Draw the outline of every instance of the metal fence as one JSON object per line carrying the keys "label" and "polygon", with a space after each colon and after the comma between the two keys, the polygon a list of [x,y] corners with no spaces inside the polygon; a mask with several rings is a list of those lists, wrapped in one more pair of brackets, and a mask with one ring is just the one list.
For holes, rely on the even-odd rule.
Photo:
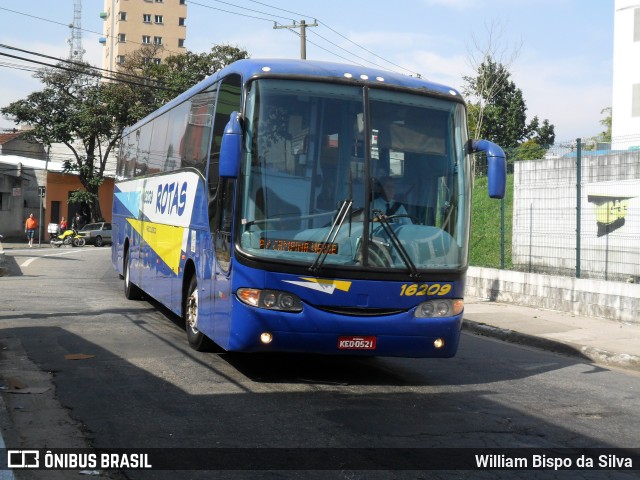
{"label": "metal fence", "polygon": [[[472,254],[472,265],[540,273],[617,281],[640,282],[640,136],[619,138],[608,144],[580,140],[560,143],[549,149],[543,159],[509,162],[514,167],[508,177],[509,193],[502,206],[505,214],[501,224],[502,242],[495,242],[495,248],[500,248],[500,256],[476,260]],[[483,213],[475,204],[474,219]],[[474,192],[474,197],[479,197],[485,192]],[[478,221],[473,228],[478,231]]]}

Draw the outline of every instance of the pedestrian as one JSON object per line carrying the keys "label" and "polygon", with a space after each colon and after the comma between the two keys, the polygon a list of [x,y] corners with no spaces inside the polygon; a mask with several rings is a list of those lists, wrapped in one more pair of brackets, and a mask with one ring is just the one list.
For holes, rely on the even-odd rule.
{"label": "pedestrian", "polygon": [[33,214],[30,214],[29,218],[25,221],[25,232],[27,236],[29,248],[32,248],[35,231],[38,227],[38,223]]}
{"label": "pedestrian", "polygon": [[72,222],[72,228],[75,230],[80,230],[84,225],[84,220],[82,216],[81,216],[79,212],[77,212]]}
{"label": "pedestrian", "polygon": [[62,217],[59,224],[60,233],[64,233],[68,228],[68,223],[64,216]]}

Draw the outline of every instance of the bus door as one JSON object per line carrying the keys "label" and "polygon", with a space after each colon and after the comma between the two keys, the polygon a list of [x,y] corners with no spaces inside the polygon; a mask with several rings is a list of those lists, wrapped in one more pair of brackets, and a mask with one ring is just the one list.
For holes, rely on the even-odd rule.
{"label": "bus door", "polygon": [[213,335],[216,341],[224,344],[229,335],[231,306],[232,302],[231,281],[231,265],[233,210],[235,189],[237,183],[236,179],[219,177],[219,164],[220,150],[223,134],[232,112],[241,110],[241,79],[239,75],[233,74],[223,79],[218,92],[214,117],[213,136],[209,160],[208,174],[209,204],[208,210],[211,241],[214,251],[212,267],[211,296],[214,303],[213,307],[214,315]]}

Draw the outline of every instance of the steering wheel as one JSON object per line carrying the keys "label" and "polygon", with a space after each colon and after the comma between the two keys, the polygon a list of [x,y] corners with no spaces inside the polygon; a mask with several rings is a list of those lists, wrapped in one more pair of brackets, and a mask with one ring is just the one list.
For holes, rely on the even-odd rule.
{"label": "steering wheel", "polygon": [[393,263],[392,259],[387,248],[382,245],[378,244],[375,240],[372,240],[369,245],[368,254],[369,263],[374,266],[383,267],[390,267]]}

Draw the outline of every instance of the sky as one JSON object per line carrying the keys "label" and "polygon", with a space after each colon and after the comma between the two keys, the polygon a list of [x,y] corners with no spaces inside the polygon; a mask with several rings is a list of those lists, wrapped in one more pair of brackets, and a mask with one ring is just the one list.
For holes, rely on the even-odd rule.
{"label": "sky", "polygon": [[[492,44],[497,59],[508,66],[516,86],[522,90],[529,121],[534,115],[555,125],[556,143],[597,135],[602,131],[603,109],[611,106],[612,97],[613,33],[614,0],[406,0],[391,2],[376,0],[224,0],[188,0],[186,48],[196,53],[208,52],[213,44],[227,44],[246,49],[252,58],[300,58],[299,30],[274,29],[274,22],[288,26],[295,22],[318,23],[317,27],[307,27],[307,58],[379,67],[405,74],[419,74],[424,78],[462,90],[465,76],[473,75],[475,60]],[[34,64],[6,56],[6,54],[55,63],[49,60],[7,49],[8,46],[61,58],[68,58],[74,0],[0,0],[0,108],[43,88],[26,68],[34,68]],[[104,7],[104,0],[82,0],[82,42],[85,62],[101,67],[102,47],[98,40],[102,36],[103,20],[98,16]],[[0,116],[0,129],[14,127],[12,122]]]}

